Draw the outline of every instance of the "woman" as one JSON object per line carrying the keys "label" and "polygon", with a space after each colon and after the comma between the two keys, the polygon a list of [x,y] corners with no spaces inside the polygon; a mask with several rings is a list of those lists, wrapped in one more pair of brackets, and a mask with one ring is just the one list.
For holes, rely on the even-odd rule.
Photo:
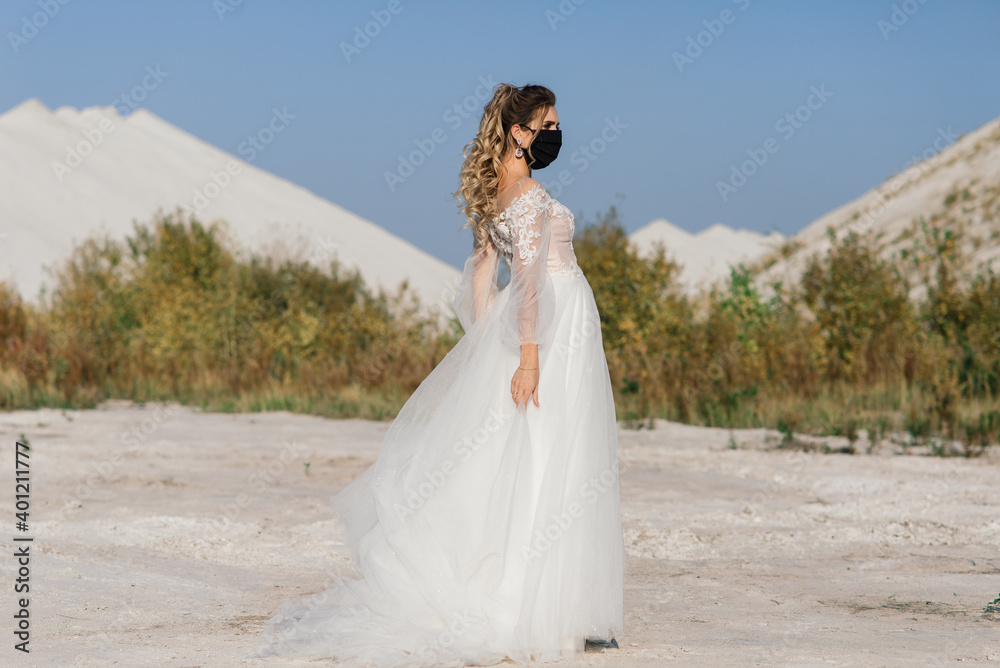
{"label": "woman", "polygon": [[[458,196],[475,241],[453,304],[466,334],[409,398],[385,436],[376,462],[331,500],[345,546],[358,573],[341,577],[326,591],[284,605],[264,626],[269,645],[256,656],[275,654],[308,658],[336,657],[344,664],[386,666],[491,665],[507,657],[518,662],[557,659],[583,651],[588,641],[618,647],[613,638],[622,628],[624,549],[621,530],[614,403],[594,296],[572,252],[573,215],[530,177],[532,168],[544,168],[558,155],[561,139],[553,92],[543,86],[499,84],[484,111],[476,138],[466,147]],[[499,291],[496,284],[500,256],[510,265],[510,282]]]}

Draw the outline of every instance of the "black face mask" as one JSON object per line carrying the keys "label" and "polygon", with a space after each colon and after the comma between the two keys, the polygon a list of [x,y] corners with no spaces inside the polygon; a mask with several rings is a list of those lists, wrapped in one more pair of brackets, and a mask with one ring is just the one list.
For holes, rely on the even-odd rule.
{"label": "black face mask", "polygon": [[[530,152],[533,160],[527,164],[532,169],[542,169],[546,167],[557,158],[561,147],[561,130],[542,129],[537,131],[533,141],[530,146]],[[525,151],[525,161],[529,160],[528,153],[529,152]]]}

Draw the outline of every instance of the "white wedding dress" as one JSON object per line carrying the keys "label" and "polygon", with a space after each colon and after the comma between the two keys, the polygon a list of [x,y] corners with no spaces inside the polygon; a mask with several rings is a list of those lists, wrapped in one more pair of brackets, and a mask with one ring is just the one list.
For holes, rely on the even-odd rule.
{"label": "white wedding dress", "polygon": [[[621,527],[615,410],[597,308],[591,288],[576,262],[572,244],[573,214],[527,177],[507,188],[497,202],[502,213],[488,225],[491,242],[470,255],[453,304],[466,334],[410,397],[386,433],[376,462],[331,500],[345,550],[358,573],[341,576],[328,590],[282,604],[276,615],[264,624],[264,645],[250,657],[277,655],[309,659],[335,657],[343,665],[390,667],[492,665],[507,657],[519,663],[564,658],[583,651],[587,639],[608,641],[623,630],[624,545]],[[515,408],[510,391],[511,378],[519,366],[522,341],[539,345],[539,408],[530,400]],[[496,287],[500,255],[511,265],[511,279],[502,290]]]}

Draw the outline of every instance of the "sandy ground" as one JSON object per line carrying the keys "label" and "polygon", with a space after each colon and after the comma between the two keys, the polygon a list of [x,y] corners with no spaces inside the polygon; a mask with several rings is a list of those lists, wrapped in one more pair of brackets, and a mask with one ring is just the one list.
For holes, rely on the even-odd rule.
{"label": "sandy ground", "polygon": [[[622,501],[627,546],[626,623],[619,650],[589,653],[573,665],[648,666],[946,666],[961,662],[1000,665],[1000,616],[983,610],[1000,592],[1000,452],[978,461],[892,454],[846,455],[768,450],[766,432],[695,428],[659,421],[654,430],[620,430]],[[325,419],[280,413],[241,415],[201,414],[188,408],[110,404],[94,411],[33,411],[0,414],[3,507],[14,513],[14,441],[23,434],[31,442],[31,654],[14,652],[15,567],[12,517],[2,563],[4,638],[0,666],[313,666],[321,663],[241,659],[255,647],[261,625],[284,600],[322,590],[346,565],[331,548],[328,498],[372,462],[389,423]]]}

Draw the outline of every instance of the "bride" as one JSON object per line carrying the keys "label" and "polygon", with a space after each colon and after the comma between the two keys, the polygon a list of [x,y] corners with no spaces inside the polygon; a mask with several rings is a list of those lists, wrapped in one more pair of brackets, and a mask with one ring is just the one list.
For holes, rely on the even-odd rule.
{"label": "bride", "polygon": [[[589,642],[612,648],[623,624],[623,540],[621,526],[615,409],[596,305],[590,285],[577,264],[572,244],[574,216],[549,194],[530,175],[556,158],[562,141],[554,94],[544,86],[499,84],[484,110],[476,138],[466,146],[458,196],[475,240],[453,303],[465,334],[406,402],[384,437],[376,462],[331,500],[344,548],[357,572],[340,576],[328,590],[285,603],[264,627],[265,644],[253,657],[277,655],[305,658],[338,658],[342,665],[397,667],[490,665],[508,658],[519,663],[573,657]],[[496,288],[500,257],[511,267],[508,285]]]}

